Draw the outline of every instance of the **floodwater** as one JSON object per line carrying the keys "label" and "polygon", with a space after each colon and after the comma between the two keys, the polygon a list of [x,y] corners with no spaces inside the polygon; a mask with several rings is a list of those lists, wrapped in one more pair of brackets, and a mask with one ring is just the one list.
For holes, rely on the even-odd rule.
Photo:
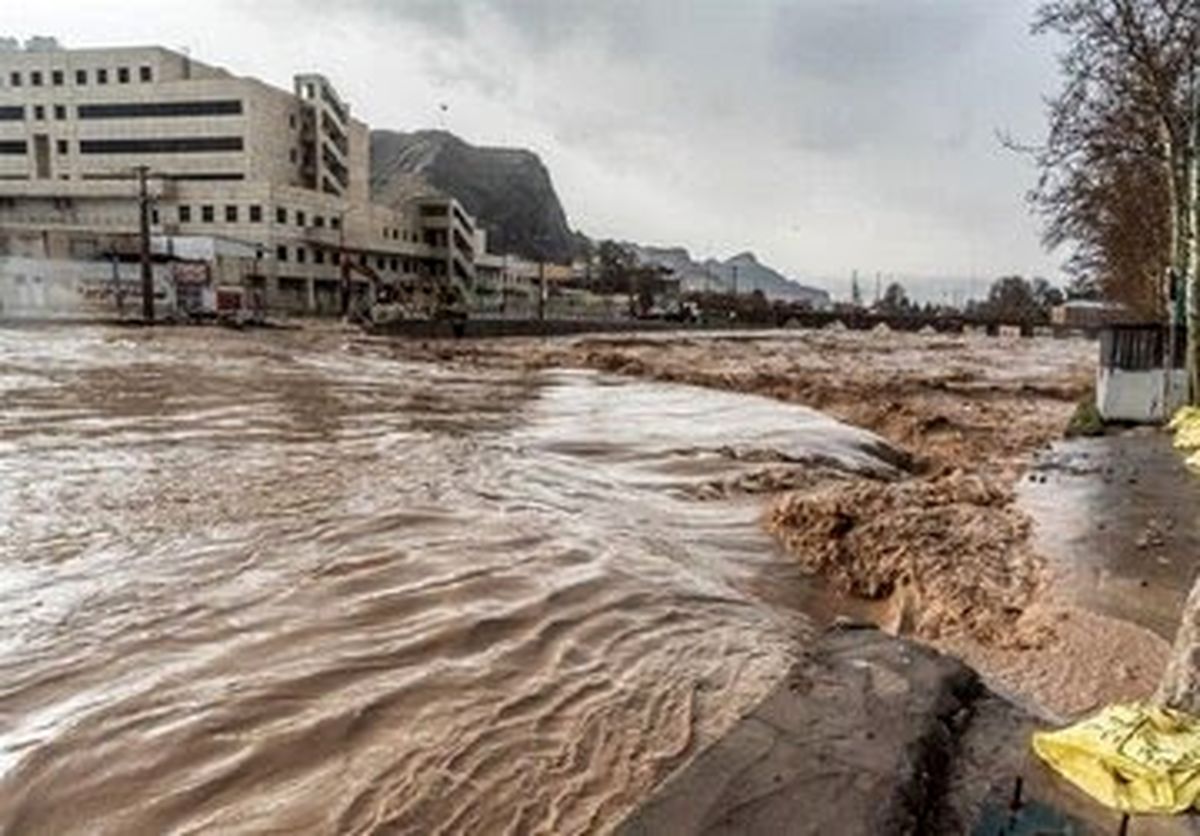
{"label": "floodwater", "polygon": [[591,373],[472,370],[412,362],[390,345],[332,332],[238,334],[196,329],[0,328],[0,833],[385,832],[579,832],[610,829],[654,784],[730,723],[776,681],[815,625],[838,605],[790,566],[760,527],[761,497],[699,490],[768,467],[886,468],[868,452],[875,437],[804,409],[750,396],[607,378]]}

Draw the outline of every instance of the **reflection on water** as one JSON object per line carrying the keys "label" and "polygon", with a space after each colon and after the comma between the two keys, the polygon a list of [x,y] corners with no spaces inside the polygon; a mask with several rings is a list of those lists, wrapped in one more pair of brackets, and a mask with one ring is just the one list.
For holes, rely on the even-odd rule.
{"label": "reflection on water", "polygon": [[755,458],[879,468],[861,448],[871,438],[799,408],[729,394],[605,379],[582,373],[532,374],[455,370],[405,362],[391,348],[331,334],[238,335],[203,331],[0,329],[0,830],[7,832],[384,831],[577,832],[609,828],[650,786],[740,713],[778,677],[811,623],[788,607],[813,591],[784,565],[756,524],[759,506],[752,498],[698,502],[686,487],[754,466]]}

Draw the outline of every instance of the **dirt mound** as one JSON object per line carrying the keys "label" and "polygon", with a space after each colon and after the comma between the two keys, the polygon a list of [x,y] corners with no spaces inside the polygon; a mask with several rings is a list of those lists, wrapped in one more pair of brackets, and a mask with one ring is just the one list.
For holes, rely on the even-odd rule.
{"label": "dirt mound", "polygon": [[822,575],[845,593],[876,600],[895,599],[899,629],[928,639],[964,632],[983,642],[1028,642],[1032,638],[1011,629],[1042,583],[1042,563],[1028,547],[1029,519],[1014,508],[1012,492],[1004,482],[956,471],[933,478],[894,483],[849,481],[780,496],[769,511],[768,526],[807,570]]}

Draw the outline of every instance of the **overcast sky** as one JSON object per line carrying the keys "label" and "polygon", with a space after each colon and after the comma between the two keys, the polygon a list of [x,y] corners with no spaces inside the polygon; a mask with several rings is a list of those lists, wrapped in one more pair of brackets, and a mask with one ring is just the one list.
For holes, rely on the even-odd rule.
{"label": "overcast sky", "polygon": [[1059,256],[1046,254],[1022,197],[1036,177],[1028,162],[999,147],[998,129],[1035,141],[1043,131],[1042,98],[1056,86],[1052,43],[1028,35],[1034,0],[340,0],[42,1],[5,3],[4,27],[15,36],[53,35],[69,47],[153,43],[190,50],[193,57],[288,87],[294,71],[316,70],[327,74],[368,124],[403,130],[443,126],[476,143],[526,146],[538,152],[547,164],[572,225],[591,235],[686,246],[698,257],[725,257],[747,248],[786,273],[845,295],[855,268],[869,285],[877,272],[900,277],[933,298],[967,286],[1010,272],[1058,277]]}

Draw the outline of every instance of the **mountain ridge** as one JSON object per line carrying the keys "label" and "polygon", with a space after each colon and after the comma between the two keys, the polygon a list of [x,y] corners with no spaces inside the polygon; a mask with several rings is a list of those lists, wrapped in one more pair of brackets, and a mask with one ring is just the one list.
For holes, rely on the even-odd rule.
{"label": "mountain ridge", "polygon": [[[375,129],[370,135],[370,174],[372,199],[394,205],[427,195],[448,195],[456,198],[488,233],[488,251],[562,263],[569,262],[584,251],[586,236],[571,229],[547,167],[536,153],[526,148],[476,146],[445,130],[392,131]],[[827,291],[800,284],[761,262],[753,252],[746,250],[722,261],[712,258],[697,262],[685,247],[628,243],[641,263],[667,267],[680,278],[684,290],[733,291],[735,266],[737,291],[743,294],[761,290],[768,298],[824,306],[830,302]]]}

